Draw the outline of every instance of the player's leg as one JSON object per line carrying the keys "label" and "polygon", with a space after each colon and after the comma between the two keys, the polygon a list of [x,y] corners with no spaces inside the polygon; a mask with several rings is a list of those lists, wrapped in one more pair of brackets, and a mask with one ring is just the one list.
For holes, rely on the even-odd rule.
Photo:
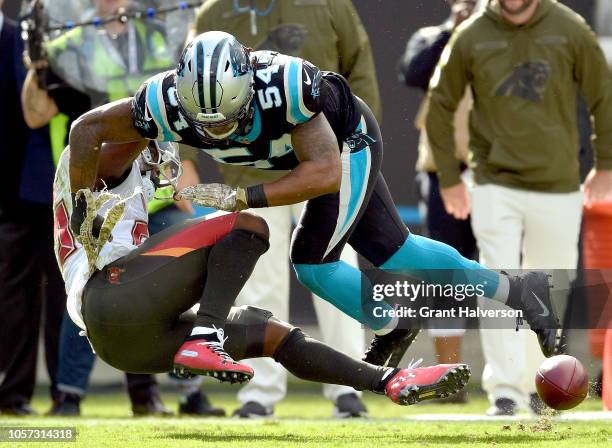
{"label": "player's leg", "polygon": [[211,333],[185,335],[187,340],[176,355],[175,361],[184,369],[204,374],[226,371],[235,372],[241,380],[253,376],[250,368],[233,362],[223,350],[223,325],[236,295],[248,277],[259,256],[267,247],[266,226],[262,219],[245,214],[231,214],[222,216],[188,221],[154,235],[136,250],[94,274],[86,286],[83,296],[83,313],[91,340],[98,354],[110,364],[128,372],[141,373],[160,371],[164,358],[158,357],[155,351],[177,350],[173,340],[160,336],[155,339],[153,335],[163,335],[174,328],[180,315],[200,301],[200,313],[196,319],[196,326],[203,322],[214,327]]}
{"label": "player's leg", "polygon": [[[511,278],[504,274],[486,268],[473,260],[469,260],[460,255],[458,251],[448,245],[413,234],[409,234],[398,215],[383,177],[380,175],[367,207],[349,241],[356,250],[380,269],[398,274],[404,274],[431,284],[456,285],[472,285],[475,290],[484,290],[483,296],[522,311],[524,317],[538,335],[542,351],[548,356],[554,354],[558,344],[557,333],[558,321],[551,305],[547,275],[543,273],[529,273],[524,276]],[[540,303],[551,312],[543,315]],[[533,299],[533,294],[537,295],[539,300]],[[407,235],[402,243],[403,234]]]}
{"label": "player's leg", "polygon": [[[410,275],[437,283],[489,284],[489,296],[493,296],[500,281],[500,274],[486,270],[475,262],[461,257],[457,251],[444,244],[410,234],[400,219],[380,171],[383,149],[382,137],[377,123],[367,105],[360,102],[363,115],[356,135],[344,142],[342,154],[343,175],[339,193],[326,195],[308,201],[294,235],[291,257],[299,280],[315,293],[357,320],[382,334],[389,331],[385,327],[395,325],[390,317],[374,316],[375,310],[387,304],[383,302],[374,302],[367,290],[372,290],[369,280],[357,269],[338,260],[340,251],[349,238],[356,250],[382,269]],[[359,237],[350,236],[360,228]],[[456,273],[456,279],[446,277]]]}
{"label": "player's leg", "polygon": [[[330,346],[352,357],[359,358],[364,353],[364,330],[360,323],[345,314],[325,300],[321,299],[313,294],[313,303],[321,334],[321,341]],[[334,384],[323,384],[324,396],[334,403],[334,416],[342,418],[349,417],[367,416],[367,410],[361,399],[361,392],[346,386]],[[350,247],[345,246],[341,255],[341,260],[354,267],[358,267],[358,260],[356,252]],[[297,223],[300,218],[305,204],[293,204],[290,211]],[[274,316],[282,320],[288,320],[275,312]],[[272,311],[274,310],[265,306],[261,307]]]}
{"label": "player's leg", "polygon": [[[251,274],[258,259],[268,248],[269,231],[266,223],[262,218],[246,213],[233,214],[235,220],[230,231],[224,231],[226,215],[215,219],[220,219],[220,232],[226,232],[219,235],[208,253],[207,278],[196,320],[193,335],[202,334],[208,328],[222,328],[224,324],[230,309],[244,284]],[[237,279],[237,270],[239,274]]]}
{"label": "player's leg", "polygon": [[[279,319],[287,321],[289,309],[290,275],[288,260],[289,244],[291,229],[291,210],[290,206],[274,207],[257,209],[253,211],[266,220],[270,229],[270,248],[259,260],[251,276],[237,297],[236,306],[249,305],[269,310]],[[287,388],[287,371],[271,358],[255,358],[242,361],[254,369],[255,375],[251,381],[241,388],[236,397],[242,406],[234,411],[234,415],[244,418],[273,415],[275,404],[285,397]]]}
{"label": "player's leg", "polygon": [[415,366],[404,369],[376,366],[350,357],[306,335],[298,328],[274,318],[270,312],[253,307],[233,307],[228,319],[227,330],[229,336],[227,350],[235,359],[262,357],[271,357],[296,376],[305,380],[349,386],[357,390],[366,390],[385,395],[398,404],[409,404],[426,399],[444,397],[456,392],[466,384],[470,374],[468,367],[462,364],[454,365],[444,365],[422,368]]}
{"label": "player's leg", "polygon": [[[340,260],[340,255],[344,246],[364,211],[374,187],[382,160],[382,143],[378,126],[373,126],[369,121],[362,119],[354,136],[344,142],[341,155],[342,171],[341,187],[338,193],[324,195],[306,202],[299,222],[294,232],[291,247],[291,261],[300,282],[314,293],[359,322],[376,331],[384,328],[390,322],[388,317],[376,318],[369,312],[363,312],[374,306],[374,302],[362,303],[362,283],[370,289],[369,280],[359,269]],[[376,305],[387,306],[384,302]]]}

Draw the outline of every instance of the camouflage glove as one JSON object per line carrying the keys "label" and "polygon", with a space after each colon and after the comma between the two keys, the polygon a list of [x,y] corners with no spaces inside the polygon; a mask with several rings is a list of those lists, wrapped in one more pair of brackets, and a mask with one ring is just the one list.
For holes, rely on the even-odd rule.
{"label": "camouflage glove", "polygon": [[224,184],[213,183],[211,184],[199,184],[187,187],[181,190],[175,197],[176,200],[188,200],[200,206],[210,207],[230,212],[243,210],[249,208],[247,201],[245,190],[239,187],[234,188]]}
{"label": "camouflage glove", "polygon": [[[71,193],[72,199],[72,213],[70,219],[70,227],[73,233],[79,242],[81,242],[81,227],[86,218],[87,210],[87,203],[85,197],[77,197],[76,193]],[[100,234],[100,231],[104,222],[104,217],[96,214],[91,227],[91,233],[94,238],[98,238]]]}

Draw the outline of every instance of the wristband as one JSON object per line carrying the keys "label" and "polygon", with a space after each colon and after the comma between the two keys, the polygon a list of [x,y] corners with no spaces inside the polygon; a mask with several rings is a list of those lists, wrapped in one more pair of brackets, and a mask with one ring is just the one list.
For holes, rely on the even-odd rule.
{"label": "wristband", "polygon": [[249,208],[263,208],[268,207],[268,203],[267,198],[265,194],[264,188],[264,184],[257,184],[259,185],[250,186],[246,188],[246,197]]}

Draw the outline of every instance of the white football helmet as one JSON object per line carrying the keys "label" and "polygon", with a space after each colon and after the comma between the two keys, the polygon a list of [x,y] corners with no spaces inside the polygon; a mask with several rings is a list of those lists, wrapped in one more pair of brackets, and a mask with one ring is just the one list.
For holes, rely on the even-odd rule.
{"label": "white football helmet", "polygon": [[249,51],[231,34],[218,31],[211,31],[199,35],[185,48],[176,71],[176,86],[179,107],[189,124],[202,131],[215,140],[224,140],[235,131],[240,120],[247,115],[254,92],[254,72],[249,59]]}

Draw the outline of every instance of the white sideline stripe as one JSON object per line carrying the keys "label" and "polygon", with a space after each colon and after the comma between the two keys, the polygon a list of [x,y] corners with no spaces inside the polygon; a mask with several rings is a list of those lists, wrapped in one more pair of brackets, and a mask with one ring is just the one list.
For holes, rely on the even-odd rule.
{"label": "white sideline stripe", "polygon": [[[461,422],[488,421],[536,421],[541,417],[528,414],[522,414],[511,416],[489,416],[478,414],[418,414],[415,415],[401,417],[406,420],[421,421],[457,421]],[[566,412],[552,417],[552,421],[582,421],[605,420],[612,420],[612,411],[586,411],[582,412]]]}

